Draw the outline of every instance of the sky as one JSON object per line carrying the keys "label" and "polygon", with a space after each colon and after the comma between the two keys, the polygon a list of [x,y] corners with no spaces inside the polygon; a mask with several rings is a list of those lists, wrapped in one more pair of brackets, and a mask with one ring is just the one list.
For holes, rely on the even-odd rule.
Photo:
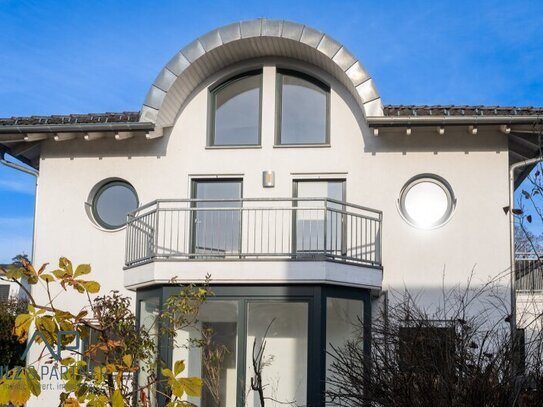
{"label": "sky", "polygon": [[[347,47],[365,66],[372,76],[385,104],[463,104],[543,106],[543,1],[477,1],[471,0],[435,1],[305,1],[279,0],[255,2],[249,1],[186,1],[92,0],[52,1],[0,0],[0,117],[139,110],[149,87],[160,70],[175,53],[194,39],[210,30],[236,21],[262,17],[293,20],[325,32]],[[18,253],[30,254],[35,180],[31,176],[0,166],[0,263],[7,262]]]}

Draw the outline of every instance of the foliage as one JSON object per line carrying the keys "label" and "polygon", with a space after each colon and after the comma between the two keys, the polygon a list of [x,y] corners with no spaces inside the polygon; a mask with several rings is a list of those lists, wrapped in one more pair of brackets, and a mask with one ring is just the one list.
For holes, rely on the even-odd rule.
{"label": "foliage", "polygon": [[[340,346],[333,346],[329,354],[332,361],[329,371],[326,395],[329,402],[351,407],[360,406],[508,406],[533,407],[543,405],[543,336],[539,330],[534,330],[525,343],[516,336],[512,337],[508,322],[509,316],[489,285],[477,290],[469,288],[464,291],[458,289],[446,294],[443,306],[433,314],[427,314],[409,293],[371,323],[372,349],[368,356],[361,345],[362,338],[351,338]],[[360,320],[357,327],[360,333],[365,326]]]}
{"label": "foliage", "polygon": [[15,298],[10,298],[4,302],[0,302],[0,366],[15,366],[20,363],[19,359],[25,348],[25,344],[21,344],[12,334],[15,323],[16,316],[24,312],[27,308],[27,301]]}
{"label": "foliage", "polygon": [[[26,258],[22,257],[5,271],[6,277],[18,284],[26,292],[29,301],[27,312],[18,314],[14,323],[13,333],[21,344],[27,341],[30,333],[36,331],[58,352],[63,351],[62,359],[56,360],[43,350],[36,361],[27,361],[27,367],[11,369],[0,381],[0,405],[11,403],[21,407],[29,398],[40,394],[40,378],[33,365],[37,363],[48,363],[57,368],[63,367],[64,390],[60,396],[60,405],[73,407],[85,404],[90,407],[149,406],[155,391],[166,398],[169,407],[193,405],[181,399],[185,395],[199,397],[202,389],[201,378],[181,376],[186,364],[182,361],[175,361],[173,371],[157,358],[158,337],[167,334],[175,338],[177,328],[196,323],[199,308],[208,295],[207,284],[203,287],[182,286],[179,294],[169,299],[154,323],[159,329],[138,328],[130,299],[115,291],[92,300],[90,295],[100,293],[100,283],[87,278],[91,273],[91,265],[83,264],[74,267],[67,258],[60,258],[58,268],[48,273],[46,264],[36,270]],[[58,285],[69,295],[82,295],[87,302],[77,314],[58,308],[56,298],[51,295],[53,285]],[[23,277],[32,285],[44,285],[48,301],[44,304],[38,304],[28,290],[18,281]],[[93,339],[83,352],[69,348],[76,338],[76,334],[65,334],[61,336],[61,343],[57,344],[57,333],[73,331],[83,339]],[[144,373],[148,380],[140,384],[135,379],[139,372]],[[34,337],[37,343],[46,345],[39,335]],[[160,368],[161,375],[156,374]]]}

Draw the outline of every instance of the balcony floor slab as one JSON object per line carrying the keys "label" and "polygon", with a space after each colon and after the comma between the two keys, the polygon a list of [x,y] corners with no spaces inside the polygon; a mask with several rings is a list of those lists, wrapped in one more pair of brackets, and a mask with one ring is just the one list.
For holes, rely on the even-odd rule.
{"label": "balcony floor slab", "polygon": [[381,289],[383,273],[382,268],[376,267],[345,264],[331,261],[237,261],[233,260],[225,261],[204,261],[193,260],[189,261],[153,261],[124,270],[124,284],[127,289],[134,290],[160,284],[169,284],[174,277],[178,283],[204,283],[207,275],[211,275],[211,284],[330,284],[365,288],[377,291]]}

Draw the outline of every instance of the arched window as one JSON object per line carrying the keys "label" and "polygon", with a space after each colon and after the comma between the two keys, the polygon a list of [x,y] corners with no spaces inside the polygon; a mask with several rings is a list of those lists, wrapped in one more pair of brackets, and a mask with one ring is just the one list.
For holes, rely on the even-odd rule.
{"label": "arched window", "polygon": [[211,90],[211,124],[209,145],[218,146],[260,145],[260,139],[262,70],[245,73],[232,78]]}
{"label": "arched window", "polygon": [[276,144],[285,145],[329,144],[329,103],[330,87],[319,81],[307,75],[294,71],[278,69],[277,74],[277,112],[278,116]]}

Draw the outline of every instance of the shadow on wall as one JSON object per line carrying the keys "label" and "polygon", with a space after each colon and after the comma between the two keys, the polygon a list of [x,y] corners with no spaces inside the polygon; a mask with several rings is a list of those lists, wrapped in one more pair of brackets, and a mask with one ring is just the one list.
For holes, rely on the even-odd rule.
{"label": "shadow on wall", "polygon": [[389,287],[387,293],[383,292],[380,297],[375,299],[373,303],[373,317],[379,317],[385,310],[385,304],[391,307],[403,306],[407,304],[417,310],[419,314],[425,314],[429,320],[435,320],[436,322],[455,321],[459,319],[467,320],[475,318],[483,324],[496,325],[509,325],[511,309],[511,293],[508,273],[504,273],[500,278],[496,278],[486,283],[467,282],[453,286],[433,287]]}

